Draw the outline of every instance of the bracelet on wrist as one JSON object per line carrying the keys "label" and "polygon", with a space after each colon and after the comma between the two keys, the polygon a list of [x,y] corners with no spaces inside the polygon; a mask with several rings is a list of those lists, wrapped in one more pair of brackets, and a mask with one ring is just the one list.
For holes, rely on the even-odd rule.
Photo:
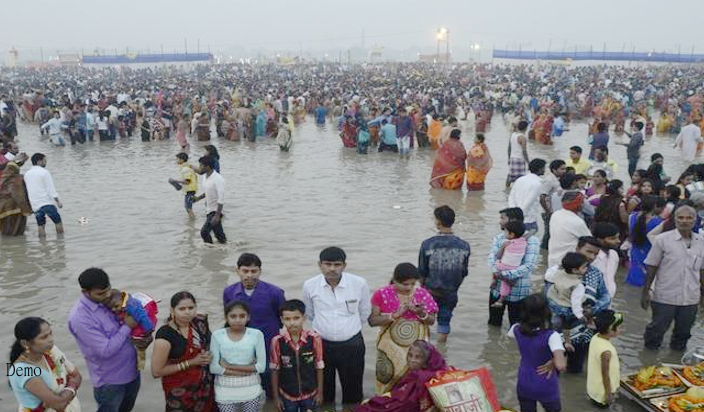
{"label": "bracelet on wrist", "polygon": [[74,397],[76,396],[76,390],[70,387],[65,387],[61,390],[63,391],[67,391],[71,392]]}
{"label": "bracelet on wrist", "polygon": [[426,312],[423,316],[419,316],[419,319],[422,321],[426,320],[428,318],[429,314]]}

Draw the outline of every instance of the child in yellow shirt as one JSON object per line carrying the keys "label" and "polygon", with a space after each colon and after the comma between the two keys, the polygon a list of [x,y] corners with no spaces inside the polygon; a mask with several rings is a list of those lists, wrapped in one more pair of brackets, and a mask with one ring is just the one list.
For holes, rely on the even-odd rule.
{"label": "child in yellow shirt", "polygon": [[619,335],[619,327],[623,321],[623,315],[610,310],[603,310],[594,317],[597,333],[590,341],[588,356],[587,383],[587,393],[594,403],[601,407],[606,407],[613,402],[614,396],[618,390],[620,381],[620,362],[617,351],[609,339]]}
{"label": "child in yellow shirt", "polygon": [[169,179],[169,183],[173,185],[178,190],[182,190],[185,194],[184,204],[190,219],[196,219],[192,208],[193,203],[197,201],[195,195],[197,191],[198,187],[197,177],[194,171],[188,163],[188,154],[181,152],[176,155],[177,163],[180,168],[181,179]]}

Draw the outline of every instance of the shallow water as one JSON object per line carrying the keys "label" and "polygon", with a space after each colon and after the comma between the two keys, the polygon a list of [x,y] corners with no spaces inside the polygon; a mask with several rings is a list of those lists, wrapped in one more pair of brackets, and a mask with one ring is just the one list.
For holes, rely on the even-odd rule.
{"label": "shallow water", "polygon": [[[470,193],[431,190],[428,183],[434,155],[432,150],[413,151],[407,160],[389,152],[358,155],[354,149],[344,149],[335,130],[317,128],[311,121],[296,128],[291,153],[281,153],[273,139],[262,139],[256,143],[212,140],[219,150],[227,194],[224,227],[230,243],[226,246],[204,246],[198,231],[205,215],[203,203],[196,204],[197,220],[190,223],[183,208],[183,197],[166,182],[179,174],[174,161],[178,148],[174,140],[144,143],[137,138],[59,148],[40,138],[36,125],[20,124],[19,145],[24,152],[44,152],[62,202],[66,234],[58,240],[51,224],[47,225],[48,240],[39,241],[32,217],[24,237],[0,239],[0,348],[7,357],[16,321],[25,316],[42,316],[51,322],[57,344],[80,369],[86,380],[79,392],[84,411],[95,410],[87,368],[66,325],[66,316],[80,293],[76,276],[89,266],[104,267],[117,289],[147,292],[160,300],[161,319],[166,316],[170,295],[186,288],[197,297],[200,311],[210,314],[213,328],[222,324],[221,301],[223,287],[235,280],[235,259],[245,250],[258,254],[264,262],[262,279],[282,287],[290,298],[301,297],[302,282],[317,273],[317,255],[324,246],[338,245],[348,254],[348,271],[365,277],[373,290],[387,283],[397,262],[416,262],[420,242],[434,234],[433,208],[447,203],[458,213],[454,232],[471,243],[470,273],[460,291],[460,300],[452,322],[453,331],[448,344],[448,362],[460,368],[490,367],[502,404],[516,409],[515,380],[519,358],[515,343],[505,336],[506,325],[501,329],[486,326],[489,273],[485,262],[491,239],[498,231],[498,211],[505,207],[506,146],[509,134],[500,117],[496,115],[486,137],[495,162],[487,180],[487,191]],[[664,349],[656,353],[644,351],[641,337],[650,314],[639,308],[639,290],[621,283],[613,306],[626,314],[622,335],[615,339],[624,372],[657,362],[678,362],[681,354]],[[586,124],[577,124],[551,147],[530,145],[529,156],[547,159],[566,158],[570,146],[577,144],[587,149]],[[585,397],[585,374],[561,376],[563,411],[589,411],[594,409]],[[665,170],[675,179],[684,168],[672,146],[673,136],[647,138],[640,167],[646,167],[651,153],[658,151],[665,156]],[[160,383],[146,370],[142,375],[142,386],[135,411],[155,411],[164,408]],[[367,327],[363,330],[367,346],[365,394],[373,394],[376,330]],[[625,148],[612,144],[626,138],[612,137],[611,153],[621,167],[619,178],[627,177]],[[14,398],[6,385],[0,385],[1,410],[15,410]],[[702,345],[701,321],[696,321],[690,347]],[[636,411],[638,407],[623,398],[611,410]],[[544,255],[534,274],[534,287],[537,292],[544,267]],[[203,152],[201,143],[192,142],[191,155],[195,162]],[[464,122],[464,143],[469,148],[473,126]],[[90,220],[85,224],[78,223],[81,216]]]}

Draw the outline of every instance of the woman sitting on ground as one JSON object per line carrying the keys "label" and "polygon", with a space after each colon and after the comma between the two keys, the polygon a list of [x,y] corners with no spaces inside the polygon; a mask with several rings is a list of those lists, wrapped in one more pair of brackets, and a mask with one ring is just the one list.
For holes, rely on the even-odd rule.
{"label": "woman sitting on ground", "polygon": [[430,343],[418,339],[410,346],[407,357],[408,370],[394,386],[390,392],[371,398],[355,408],[354,412],[427,412],[435,408],[431,397],[425,385],[428,381],[434,377],[438,371],[446,370],[447,366],[443,357]]}

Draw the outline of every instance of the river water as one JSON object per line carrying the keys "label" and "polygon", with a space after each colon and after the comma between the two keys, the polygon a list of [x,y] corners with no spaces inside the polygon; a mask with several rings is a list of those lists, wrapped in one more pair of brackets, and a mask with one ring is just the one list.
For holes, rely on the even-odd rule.
{"label": "river water", "polygon": [[[62,202],[66,234],[58,239],[51,223],[47,225],[48,239],[38,240],[35,221],[31,217],[25,237],[0,239],[0,347],[5,358],[12,342],[14,323],[24,316],[42,316],[52,324],[56,343],[79,368],[85,379],[79,395],[85,411],[95,410],[87,368],[67,327],[67,315],[80,293],[76,276],[91,265],[106,269],[115,288],[149,293],[160,300],[160,318],[166,318],[170,296],[179,290],[190,290],[198,300],[199,311],[210,314],[212,328],[222,325],[222,288],[236,280],[235,269],[237,256],[246,251],[258,254],[263,262],[262,279],[285,289],[288,298],[300,298],[303,281],[318,273],[316,260],[321,249],[332,244],[344,248],[348,256],[347,271],[366,277],[373,291],[389,282],[395,264],[405,261],[416,263],[420,242],[434,234],[433,208],[447,203],[458,212],[455,233],[472,244],[469,275],[460,290],[448,347],[449,363],[459,368],[489,367],[502,404],[516,409],[515,382],[519,358],[515,343],[504,335],[508,325],[500,329],[487,326],[487,297],[490,275],[485,262],[491,239],[499,231],[498,211],[506,206],[506,147],[509,134],[500,116],[495,116],[486,140],[494,159],[494,169],[489,173],[485,191],[473,193],[431,190],[428,183],[434,157],[433,150],[413,150],[408,160],[387,152],[358,155],[354,149],[344,149],[335,130],[317,128],[311,120],[295,129],[292,152],[282,154],[273,139],[261,139],[255,143],[212,140],[220,151],[222,172],[226,182],[225,231],[230,242],[225,246],[205,246],[198,233],[204,217],[204,203],[196,204],[197,221],[190,223],[183,208],[183,197],[166,182],[179,174],[174,161],[178,148],[176,141],[142,142],[137,138],[56,148],[39,136],[37,125],[20,124],[18,141],[23,152],[44,152]],[[621,282],[613,306],[626,314],[621,336],[615,339],[624,373],[655,362],[678,362],[682,354],[665,349],[656,353],[643,350],[642,333],[650,315],[639,307],[639,290]],[[530,158],[566,158],[570,145],[581,145],[587,153],[586,124],[571,124],[571,129],[552,146],[529,146]],[[589,411],[594,409],[584,395],[586,374],[560,377],[564,411]],[[673,136],[647,138],[641,167],[647,166],[651,152],[663,153],[667,173],[676,178],[685,167],[672,147]],[[163,410],[163,396],[159,382],[146,369],[135,411]],[[376,331],[366,326],[363,332],[367,346],[365,394],[373,394]],[[617,176],[627,181],[625,148],[612,143],[626,140],[612,136],[611,155],[622,167]],[[7,385],[0,385],[1,410],[16,410]],[[542,256],[534,273],[534,290],[539,290],[546,256]],[[696,321],[690,347],[702,345],[702,322]],[[636,411],[638,407],[623,398],[611,410]],[[463,141],[469,148],[474,125],[465,121]],[[193,162],[203,153],[201,142],[192,142],[191,155]]]}

